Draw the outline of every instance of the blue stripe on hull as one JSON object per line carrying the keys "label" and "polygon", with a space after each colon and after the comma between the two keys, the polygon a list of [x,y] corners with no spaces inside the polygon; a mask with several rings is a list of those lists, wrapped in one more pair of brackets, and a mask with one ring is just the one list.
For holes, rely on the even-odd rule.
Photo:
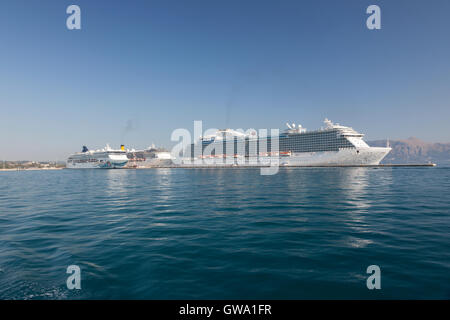
{"label": "blue stripe on hull", "polygon": [[99,168],[122,168],[127,164],[127,160],[126,162],[116,163],[103,163],[99,165]]}

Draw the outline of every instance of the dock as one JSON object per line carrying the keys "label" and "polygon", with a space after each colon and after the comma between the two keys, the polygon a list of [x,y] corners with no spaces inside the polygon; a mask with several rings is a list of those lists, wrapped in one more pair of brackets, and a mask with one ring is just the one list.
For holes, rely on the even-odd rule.
{"label": "dock", "polygon": [[[434,167],[438,166],[434,163],[428,163],[424,164],[390,164],[368,165],[304,165],[279,165],[280,168],[339,168],[343,167],[350,168],[377,168],[400,167]],[[158,166],[136,167],[129,167],[123,169],[148,169],[169,168],[180,169],[178,168],[191,169],[207,169],[228,168],[232,169],[255,168],[269,168],[269,165],[173,165],[169,166]]]}

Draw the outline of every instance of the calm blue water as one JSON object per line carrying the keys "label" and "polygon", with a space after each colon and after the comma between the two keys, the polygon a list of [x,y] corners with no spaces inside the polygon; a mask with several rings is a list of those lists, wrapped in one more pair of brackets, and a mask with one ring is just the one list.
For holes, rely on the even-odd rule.
{"label": "calm blue water", "polygon": [[[450,298],[450,168],[284,168],[275,176],[261,176],[258,169],[179,169],[0,172],[0,299],[92,299],[107,298],[168,299],[289,298]],[[66,267],[73,264],[81,266],[81,290],[69,291],[66,286]],[[366,268],[373,263],[381,268],[381,290],[368,290],[366,286]]]}

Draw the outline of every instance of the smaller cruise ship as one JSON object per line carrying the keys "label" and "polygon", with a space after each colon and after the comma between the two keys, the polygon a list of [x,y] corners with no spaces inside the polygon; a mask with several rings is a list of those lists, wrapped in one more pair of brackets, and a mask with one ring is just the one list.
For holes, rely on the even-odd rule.
{"label": "smaller cruise ship", "polygon": [[153,145],[143,150],[137,150],[133,149],[131,150],[127,150],[127,154],[129,161],[127,167],[138,168],[164,167],[172,166],[173,165],[171,153],[163,148],[158,148]]}
{"label": "smaller cruise ship", "polygon": [[112,149],[108,144],[104,149],[93,150],[89,150],[85,145],[81,152],[75,153],[69,156],[67,160],[66,167],[70,169],[78,169],[101,168],[123,168],[128,162],[127,153],[123,144],[119,150]]}

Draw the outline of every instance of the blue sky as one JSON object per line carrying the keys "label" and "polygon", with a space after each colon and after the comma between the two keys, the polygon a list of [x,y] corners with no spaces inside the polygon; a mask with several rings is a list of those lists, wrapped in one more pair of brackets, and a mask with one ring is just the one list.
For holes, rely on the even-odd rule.
{"label": "blue sky", "polygon": [[[320,128],[325,117],[363,132],[367,140],[415,136],[428,141],[450,142],[450,24],[448,19],[450,4],[449,0],[417,1],[378,1],[374,0],[310,1],[213,0],[117,1],[51,0],[33,1],[3,0],[0,4],[0,159],[62,160],[85,144],[92,148],[123,144],[140,149],[153,143],[169,147],[171,130],[178,128],[192,129],[194,120],[203,120],[204,127],[257,128],[283,128],[286,121],[300,123],[308,129]],[[66,8],[71,4],[79,5],[82,12],[82,30],[69,31],[66,27]],[[382,13],[382,30],[366,29],[366,8],[372,4],[380,5]]]}

